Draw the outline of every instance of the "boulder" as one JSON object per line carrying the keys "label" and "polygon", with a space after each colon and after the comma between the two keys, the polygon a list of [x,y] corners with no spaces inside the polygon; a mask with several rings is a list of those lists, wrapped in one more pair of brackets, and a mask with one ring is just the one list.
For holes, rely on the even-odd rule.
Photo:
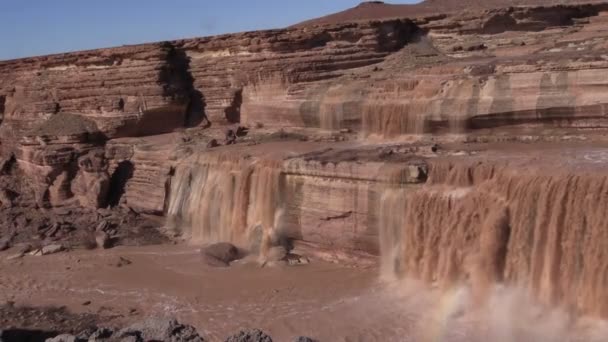
{"label": "boulder", "polygon": [[236,131],[236,133],[235,133],[237,137],[242,137],[247,136],[248,132],[249,134],[249,129],[247,127],[239,126]]}
{"label": "boulder", "polygon": [[50,338],[46,339],[46,342],[82,342],[85,340],[80,339],[73,335],[69,334],[62,334],[52,338]]}
{"label": "boulder", "polygon": [[208,265],[216,267],[227,267],[233,261],[239,259],[239,251],[237,247],[229,243],[224,242],[222,243],[218,243],[206,246],[201,249],[201,254],[203,257],[203,259]]}
{"label": "boulder", "polygon": [[197,332],[195,328],[189,325],[180,324],[177,320],[164,318],[151,318],[142,322],[136,323],[118,332],[117,334],[119,338],[123,338],[135,337],[139,340],[148,341],[179,342],[203,342],[205,341]]}
{"label": "boulder", "polygon": [[236,133],[231,129],[229,129],[226,131],[225,138],[225,144],[228,145],[235,144],[236,142],[237,137]]}
{"label": "boulder", "polygon": [[217,140],[215,139],[211,139],[208,143],[206,147],[209,148],[214,148],[220,146]]}
{"label": "boulder", "polygon": [[64,250],[64,249],[63,245],[59,244],[51,244],[53,245],[48,245],[43,247],[41,250],[41,254],[44,255],[48,255],[58,253]]}
{"label": "boulder", "polygon": [[259,329],[253,329],[249,330],[243,330],[238,333],[227,338],[225,342],[273,342],[272,338]]}
{"label": "boulder", "polygon": [[294,342],[317,342],[317,341],[313,339],[308,337],[300,336],[295,339]]}
{"label": "boulder", "polygon": [[93,341],[110,338],[113,334],[114,332],[110,329],[101,327],[88,336],[88,340],[90,341],[92,340]]}
{"label": "boulder", "polygon": [[102,152],[97,151],[95,152],[90,152],[78,160],[79,171],[71,184],[71,191],[76,197],[82,207],[98,209],[105,206],[107,201],[110,184],[110,178],[107,172],[107,165]]}
{"label": "boulder", "polygon": [[24,255],[32,250],[32,246],[29,244],[22,244],[17,246],[16,246],[13,254],[6,259],[10,260],[17,259],[23,257]]}
{"label": "boulder", "polygon": [[111,247],[111,239],[109,235],[106,232],[102,231],[98,231],[96,232],[95,233],[95,239],[97,248],[99,248],[106,249]]}
{"label": "boulder", "polygon": [[7,239],[1,239],[0,242],[0,251],[3,251],[8,249],[9,247],[10,249],[10,241]]}

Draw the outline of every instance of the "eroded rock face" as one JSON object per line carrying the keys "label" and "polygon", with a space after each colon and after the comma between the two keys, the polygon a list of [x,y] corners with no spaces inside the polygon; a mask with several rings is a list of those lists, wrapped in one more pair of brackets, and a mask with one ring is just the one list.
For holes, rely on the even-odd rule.
{"label": "eroded rock face", "polygon": [[78,160],[79,170],[71,185],[71,190],[79,202],[82,207],[95,208],[101,208],[107,205],[108,196],[110,183],[110,179],[107,172],[107,165],[103,151],[97,151],[89,153]]}
{"label": "eroded rock face", "polygon": [[[600,53],[606,42],[601,30],[605,24],[605,5],[573,5],[472,11],[431,17],[419,17],[423,12],[408,12],[411,19],[347,23],[349,17],[337,17],[318,26],[308,24],[292,28],[48,56],[0,63],[0,107],[3,111],[2,146],[6,153],[15,150],[19,163],[35,184],[39,207],[62,205],[74,196],[70,193],[77,171],[77,160],[91,149],[105,146],[111,179],[118,169],[114,184],[124,195],[111,198],[112,206],[121,201],[143,212],[161,214],[165,209],[167,184],[172,165],[172,147],[156,152],[142,146],[163,146],[167,141],[140,141],[127,137],[152,136],[185,127],[241,122],[251,126],[261,125],[267,128],[301,127],[336,131],[347,130],[367,136],[390,138],[406,134],[495,132],[516,127],[539,132],[545,129],[605,127],[606,93],[601,90],[607,65]],[[79,175],[77,189],[95,181]],[[386,5],[376,5],[358,10],[371,13]],[[86,205],[101,205],[100,198]],[[505,31],[505,25],[518,32]],[[429,1],[423,8],[436,5]],[[534,58],[526,58],[535,50]]]}
{"label": "eroded rock face", "polygon": [[[606,60],[600,55],[606,40],[601,28],[606,26],[606,5],[574,5],[550,7],[533,7],[460,12],[454,14],[421,18],[413,21],[422,33],[403,48],[368,68],[361,68],[334,81],[311,83],[305,89],[290,83],[268,83],[245,88],[243,94],[242,118],[250,124],[267,121],[276,126],[314,127],[329,130],[349,129],[361,132],[366,136],[394,137],[407,134],[463,134],[484,131],[499,132],[513,126],[538,131],[549,128],[584,127],[606,127],[604,112],[606,100],[601,93],[596,95],[595,85],[606,69]],[[269,113],[280,113],[280,120],[268,118]]]}
{"label": "eroded rock face", "polygon": [[[604,4],[569,4],[500,8],[503,3],[471,1],[460,4],[437,0],[404,9],[376,3],[364,4],[349,12],[289,28],[31,58],[0,63],[0,132],[3,160],[14,160],[13,172],[0,176],[2,211],[21,228],[31,223],[18,210],[23,207],[61,210],[110,207],[167,217],[178,231],[194,241],[208,243],[227,241],[262,253],[283,240],[327,251],[337,259],[341,253],[381,257],[392,273],[451,284],[472,279],[480,284],[509,281],[520,285],[550,304],[568,305],[581,311],[607,317],[605,287],[597,286],[608,272],[601,246],[606,243],[599,214],[607,209],[602,196],[606,180],[587,176],[585,166],[546,178],[550,165],[529,175],[527,165],[520,165],[524,175],[511,175],[515,158],[504,164],[495,155],[486,180],[475,179],[489,169],[479,166],[440,172],[437,160],[472,159],[480,145],[466,146],[451,156],[449,143],[559,141],[575,139],[586,145],[575,150],[587,158],[589,145],[604,143],[608,123],[608,58],[604,55],[608,42],[608,7]],[[578,223],[566,214],[571,210],[588,219]],[[587,159],[570,156],[564,163],[586,163]],[[591,156],[593,165],[603,166],[606,158]],[[573,247],[594,247],[581,257]],[[239,134],[238,125],[248,126],[248,134]],[[581,285],[571,278],[570,273],[583,277]],[[387,20],[385,13],[407,17]],[[538,163],[544,153],[527,162]],[[406,229],[417,226],[417,235]],[[533,149],[515,144],[514,149]],[[438,252],[437,241],[446,245]]]}
{"label": "eroded rock face", "polygon": [[116,333],[117,337],[123,339],[134,336],[136,341],[153,341],[176,342],[203,342],[205,341],[198,333],[195,328],[189,325],[180,324],[177,320],[173,319],[159,318],[151,318],[142,322],[136,323]]}
{"label": "eroded rock face", "polygon": [[258,329],[254,329],[250,330],[244,330],[226,339],[226,342],[271,342],[273,341],[271,337],[267,335],[262,331]]}
{"label": "eroded rock face", "polygon": [[[108,137],[114,136],[159,133],[183,124],[184,110],[189,97],[187,73],[184,62],[171,44],[160,43],[103,50],[82,52],[3,62],[0,66],[1,94],[4,98],[4,120],[2,128],[3,137],[17,137],[36,125],[47,116],[59,113],[71,113],[83,116],[95,122]],[[160,114],[164,122],[151,125]],[[168,119],[175,119],[171,124]]]}

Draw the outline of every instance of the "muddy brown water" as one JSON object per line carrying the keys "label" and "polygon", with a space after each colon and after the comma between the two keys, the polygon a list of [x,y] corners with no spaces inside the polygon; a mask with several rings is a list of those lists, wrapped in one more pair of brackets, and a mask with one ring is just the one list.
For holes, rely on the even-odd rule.
{"label": "muddy brown water", "polygon": [[[608,328],[604,322],[591,319],[574,320],[563,312],[536,305],[527,297],[512,289],[497,289],[489,302],[482,308],[472,306],[468,289],[460,288],[441,295],[413,281],[394,283],[379,280],[377,267],[351,267],[315,260],[306,266],[261,268],[254,264],[236,264],[229,268],[208,268],[202,265],[197,248],[190,246],[152,246],[148,247],[122,247],[104,251],[78,251],[42,257],[29,256],[18,260],[5,260],[10,252],[0,253],[0,301],[14,301],[16,305],[64,305],[75,313],[93,313],[117,317],[112,324],[125,324],[152,315],[168,315],[195,326],[211,341],[220,341],[241,328],[259,328],[269,333],[276,341],[289,341],[297,336],[306,335],[325,341],[487,341],[606,341]],[[121,257],[130,260],[132,264],[119,266]]]}

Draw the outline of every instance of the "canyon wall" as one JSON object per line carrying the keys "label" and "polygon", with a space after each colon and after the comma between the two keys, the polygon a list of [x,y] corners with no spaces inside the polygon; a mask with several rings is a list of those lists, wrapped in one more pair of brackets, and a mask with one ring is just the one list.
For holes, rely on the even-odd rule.
{"label": "canyon wall", "polygon": [[[351,129],[360,132],[365,136],[374,135],[387,138],[408,134],[435,133],[465,133],[488,129],[498,131],[516,126],[531,128],[605,127],[605,76],[607,61],[601,52],[606,45],[605,29],[606,19],[605,4],[548,8],[520,8],[432,17],[413,21],[419,28],[419,35],[402,49],[375,65],[344,76],[337,82],[308,85],[304,102],[299,87],[274,83],[249,87],[244,91],[243,112],[244,121],[251,124],[266,120],[279,127],[312,127],[330,130]],[[270,120],[267,113],[281,113],[281,119]]]}
{"label": "canyon wall", "polygon": [[[77,160],[94,148],[102,153],[107,142],[111,147],[113,139],[153,136],[189,127],[203,127],[241,122],[241,105],[244,85],[278,81],[299,84],[336,78],[344,74],[347,70],[376,63],[403,46],[417,28],[408,20],[355,24],[337,24],[330,28],[294,29],[255,32],[189,40],[81,52],[10,61],[0,63],[0,98],[2,102],[2,151],[6,158],[13,154],[31,178],[35,179],[38,204],[42,206],[62,206],[66,200],[73,199],[69,185],[78,172]],[[143,206],[146,211],[162,213],[162,203]],[[142,194],[147,192],[130,185],[126,193]],[[135,168],[134,183],[139,178],[140,168]],[[100,171],[106,178],[108,171],[105,166]],[[117,164],[122,160],[110,160],[108,164]],[[61,195],[50,195],[57,188]],[[142,203],[149,201],[141,196]]]}
{"label": "canyon wall", "polygon": [[[281,239],[297,240],[321,248],[332,250],[336,255],[353,254],[379,255],[377,204],[382,191],[388,187],[396,187],[423,182],[426,178],[426,165],[417,158],[386,163],[378,161],[371,161],[364,164],[336,160],[327,163],[318,159],[320,155],[285,158],[276,150],[271,156],[247,155],[234,151],[229,155],[211,152],[196,153],[178,163],[172,182],[167,214],[172,228],[185,232],[190,240],[202,243],[229,241],[257,250],[266,245],[279,243]],[[268,145],[265,149],[277,149],[277,145]]]}
{"label": "canyon wall", "polygon": [[[604,4],[479,9],[385,20],[323,21],[281,29],[71,53],[0,62],[0,136],[3,176],[14,176],[3,166],[15,163],[24,177],[10,179],[33,187],[36,209],[124,207],[134,212],[167,218],[167,226],[197,244],[229,240],[256,252],[289,241],[327,251],[336,259],[355,255],[381,259],[384,274],[395,278],[416,277],[441,287],[468,284],[482,294],[497,281],[523,287],[548,304],[608,317],[606,282],[608,271],[602,215],[607,208],[604,155],[588,149],[605,144],[608,108],[608,7]],[[569,139],[584,142],[571,150],[546,150],[546,141],[565,148]],[[491,145],[504,141],[520,143],[498,147]],[[374,12],[384,4],[367,4]],[[520,142],[540,141],[537,145]]]}
{"label": "canyon wall", "polygon": [[3,145],[9,148],[27,132],[56,113],[77,114],[93,121],[105,138],[153,135],[172,131],[180,127],[214,124],[244,123],[284,127],[306,127],[328,129],[351,128],[366,134],[394,135],[436,131],[447,126],[459,126],[458,131],[530,123],[562,126],[601,125],[605,101],[602,82],[607,62],[601,52],[607,43],[604,33],[606,5],[598,4],[489,10],[407,19],[325,24],[73,53],[0,62],[0,105],[3,115]]}

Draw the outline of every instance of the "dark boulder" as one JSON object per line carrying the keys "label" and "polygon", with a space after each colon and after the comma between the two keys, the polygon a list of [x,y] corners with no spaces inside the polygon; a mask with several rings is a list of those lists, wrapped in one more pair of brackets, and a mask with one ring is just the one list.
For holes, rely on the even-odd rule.
{"label": "dark boulder", "polygon": [[207,146],[206,146],[208,149],[213,148],[220,146],[217,140],[215,139],[211,139],[207,144]]}
{"label": "dark boulder", "polygon": [[272,338],[259,329],[253,329],[249,330],[243,330],[238,333],[227,338],[225,342],[273,342]]}
{"label": "dark boulder", "polygon": [[176,319],[156,318],[151,318],[142,322],[136,323],[118,332],[117,334],[119,338],[125,338],[134,337],[139,341],[152,341],[175,342],[203,342],[205,341],[197,332],[195,328],[189,325],[180,324]]}
{"label": "dark boulder", "polygon": [[247,127],[239,126],[236,131],[236,136],[238,137],[242,137],[246,136],[249,132],[249,129]]}
{"label": "dark boulder", "polygon": [[228,145],[235,144],[236,142],[237,136],[235,132],[231,129],[228,129],[225,135],[225,144]]}
{"label": "dark boulder", "polygon": [[0,251],[3,251],[9,249],[11,246],[10,241],[7,239],[0,239]]}
{"label": "dark boulder", "polygon": [[296,342],[317,342],[317,341],[311,338],[302,336],[297,338],[293,341]]}
{"label": "dark boulder", "polygon": [[207,246],[201,249],[201,254],[204,260],[208,265],[218,267],[227,267],[233,261],[239,259],[240,254],[238,248],[232,244],[224,242],[222,243],[218,243]]}

